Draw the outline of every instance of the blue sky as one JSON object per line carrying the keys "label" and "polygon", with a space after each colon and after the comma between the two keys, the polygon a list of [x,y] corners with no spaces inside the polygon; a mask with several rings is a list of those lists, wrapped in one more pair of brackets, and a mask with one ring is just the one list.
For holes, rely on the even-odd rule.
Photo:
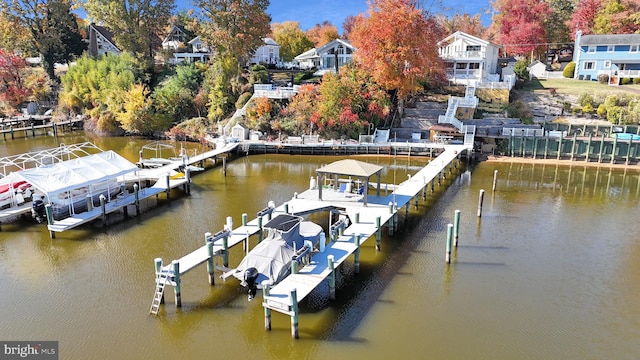
{"label": "blue sky", "polygon": [[[342,24],[347,16],[367,12],[367,0],[272,0],[268,10],[273,22],[298,21],[302,30],[306,30],[324,21],[328,20],[342,32]],[[443,13],[451,16],[456,12],[472,14],[481,13],[490,7],[489,0],[450,0],[446,1],[446,8],[444,7],[445,1],[437,0],[422,0],[421,2],[425,8],[429,9],[431,13]],[[176,0],[177,9],[194,9],[193,4],[191,0]],[[490,15],[482,15],[484,25],[490,24]]]}

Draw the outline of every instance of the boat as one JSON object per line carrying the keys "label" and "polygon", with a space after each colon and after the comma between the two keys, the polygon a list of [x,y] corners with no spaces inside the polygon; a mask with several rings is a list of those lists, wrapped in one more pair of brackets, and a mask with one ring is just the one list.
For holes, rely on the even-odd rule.
{"label": "boat", "polygon": [[23,204],[26,200],[30,199],[33,192],[32,185],[25,181],[20,180],[13,182],[0,185],[0,209],[6,208]]}
{"label": "boat", "polygon": [[241,285],[248,288],[248,296],[249,302],[255,297],[257,290],[265,280],[272,284],[276,284],[284,279],[290,273],[293,260],[303,263],[308,260],[314,248],[320,241],[324,241],[324,233],[322,227],[310,221],[304,221],[303,217],[287,214],[279,214],[263,226],[267,236],[249,252],[235,269],[227,269],[220,277],[225,280],[233,276],[239,280]]}

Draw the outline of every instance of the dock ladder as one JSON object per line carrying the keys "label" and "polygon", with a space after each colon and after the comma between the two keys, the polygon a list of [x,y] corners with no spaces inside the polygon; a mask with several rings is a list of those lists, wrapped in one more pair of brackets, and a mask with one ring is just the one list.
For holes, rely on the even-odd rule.
{"label": "dock ladder", "polygon": [[156,280],[156,288],[150,309],[150,314],[157,315],[163,298],[166,284],[170,282],[170,279],[173,273],[162,271],[159,276]]}

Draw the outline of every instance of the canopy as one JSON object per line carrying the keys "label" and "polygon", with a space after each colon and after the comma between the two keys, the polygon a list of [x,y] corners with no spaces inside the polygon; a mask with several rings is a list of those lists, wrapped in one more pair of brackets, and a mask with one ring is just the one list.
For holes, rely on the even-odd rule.
{"label": "canopy", "polygon": [[34,187],[48,195],[56,194],[80,188],[94,184],[98,182],[109,180],[125,174],[137,171],[138,167],[113,151],[107,151],[70,160],[36,168],[28,169],[13,173],[18,177],[28,182]]}
{"label": "canopy", "polygon": [[[363,180],[363,200],[364,206],[367,206],[367,191],[369,179],[372,175],[377,175],[377,196],[380,196],[380,174],[383,166],[368,163],[352,159],[346,159],[331,163],[316,170],[317,174],[317,184],[321,184],[324,177],[329,176],[333,176],[334,180],[334,186],[337,190],[338,176],[351,176],[359,178]],[[322,201],[322,186],[318,185],[318,198]]]}

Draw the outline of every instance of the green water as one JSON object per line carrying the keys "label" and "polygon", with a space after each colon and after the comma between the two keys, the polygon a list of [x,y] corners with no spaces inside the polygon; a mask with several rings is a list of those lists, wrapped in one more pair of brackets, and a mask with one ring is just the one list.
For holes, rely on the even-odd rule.
{"label": "green water", "polygon": [[[0,234],[0,340],[59,340],[60,359],[259,359],[396,358],[467,359],[640,359],[640,226],[637,219],[640,188],[637,171],[483,163],[448,180],[411,210],[407,219],[401,210],[399,233],[382,236],[382,251],[376,251],[374,238],[364,243],[359,274],[355,275],[351,258],[338,273],[337,299],[329,302],[327,287],[320,288],[301,304],[300,340],[290,339],[290,317],[274,312],[271,331],[265,331],[261,301],[247,302],[244,290],[234,280],[208,285],[205,265],[183,276],[182,309],[176,309],[170,287],[159,317],[147,316],[154,290],[153,259],[160,256],[166,263],[202,246],[205,232],[220,231],[228,215],[239,225],[242,213],[248,213],[251,220],[271,199],[279,204],[307,187],[316,168],[340,158],[279,155],[257,155],[229,161],[226,178],[218,166],[194,176],[190,197],[176,190],[168,201],[161,194],[139,218],[115,219],[109,227],[102,227],[100,222],[50,237],[44,226],[27,219],[3,225]],[[0,143],[0,156],[91,140],[103,149],[112,149],[135,162],[144,140],[123,138],[91,138],[79,133],[58,139],[43,136]],[[424,158],[367,157],[358,159],[387,166],[382,181],[399,183],[428,161]],[[447,267],[444,260],[446,228],[457,208],[461,210],[460,246],[454,251],[453,263]],[[486,189],[482,218],[476,217],[479,189]],[[232,248],[230,264],[237,264],[242,259],[242,248]],[[495,169],[500,173],[496,193],[490,192]],[[326,214],[311,218],[326,227]],[[198,145],[188,144],[189,151],[203,151]]]}

